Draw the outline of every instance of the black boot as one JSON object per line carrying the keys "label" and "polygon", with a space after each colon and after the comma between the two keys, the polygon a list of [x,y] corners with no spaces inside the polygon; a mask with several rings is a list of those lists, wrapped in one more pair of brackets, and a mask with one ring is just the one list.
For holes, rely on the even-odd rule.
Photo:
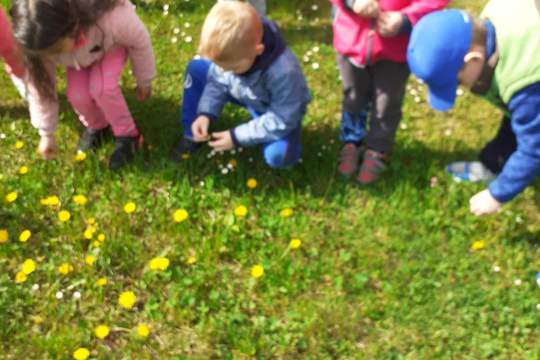
{"label": "black boot", "polygon": [[170,155],[173,161],[179,162],[183,159],[185,155],[188,155],[196,151],[201,145],[188,139],[183,137],[173,148]]}
{"label": "black boot", "polygon": [[143,141],[143,137],[139,135],[135,137],[116,137],[114,150],[110,158],[109,165],[110,170],[116,170],[131,162],[134,156],[138,149],[142,147]]}
{"label": "black boot", "polygon": [[86,128],[82,135],[81,135],[77,146],[77,150],[85,152],[97,149],[98,148],[103,145],[105,141],[111,138],[111,134],[110,127],[107,127],[102,129],[97,129]]}

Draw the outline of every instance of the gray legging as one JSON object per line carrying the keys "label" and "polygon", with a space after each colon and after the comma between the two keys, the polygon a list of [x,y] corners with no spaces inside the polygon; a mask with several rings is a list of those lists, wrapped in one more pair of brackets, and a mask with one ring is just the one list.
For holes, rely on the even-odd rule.
{"label": "gray legging", "polygon": [[249,3],[255,7],[260,16],[266,16],[267,7],[266,2],[266,0],[248,0]]}

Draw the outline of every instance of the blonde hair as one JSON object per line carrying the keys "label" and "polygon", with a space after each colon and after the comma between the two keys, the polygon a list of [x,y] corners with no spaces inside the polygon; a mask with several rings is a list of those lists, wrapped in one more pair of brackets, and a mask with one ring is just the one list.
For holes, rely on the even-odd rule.
{"label": "blonde hair", "polygon": [[211,10],[205,20],[202,30],[199,47],[199,54],[213,61],[218,61],[225,62],[234,60],[239,58],[245,48],[257,44],[257,41],[261,41],[263,31],[262,24],[256,11],[252,6],[246,3],[237,1],[223,1],[216,4]]}

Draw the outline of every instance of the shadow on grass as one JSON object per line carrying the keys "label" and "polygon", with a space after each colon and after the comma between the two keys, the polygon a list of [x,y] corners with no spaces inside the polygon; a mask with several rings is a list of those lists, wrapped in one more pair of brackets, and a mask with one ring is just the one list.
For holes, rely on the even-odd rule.
{"label": "shadow on grass", "polygon": [[[126,96],[131,110],[145,139],[147,151],[137,157],[133,165],[125,168],[112,178],[128,173],[133,173],[137,176],[160,179],[174,183],[186,179],[194,187],[202,181],[212,181],[216,190],[228,190],[235,194],[245,194],[246,179],[255,178],[266,192],[272,194],[290,191],[308,192],[315,197],[328,200],[345,196],[349,189],[358,189],[375,197],[388,197],[401,185],[426,186],[435,169],[443,169],[450,162],[457,159],[475,157],[475,149],[467,149],[460,153],[436,151],[415,140],[397,143],[389,170],[378,183],[368,187],[361,187],[352,180],[346,182],[336,174],[337,159],[341,144],[337,141],[338,135],[337,126],[325,125],[313,114],[308,114],[313,125],[304,127],[302,137],[302,162],[289,169],[275,170],[271,169],[265,164],[260,147],[249,148],[235,154],[229,153],[208,158],[209,148],[205,145],[188,159],[177,163],[171,161],[169,154],[172,147],[181,137],[182,129],[179,123],[179,100],[155,97],[144,103],[137,102],[132,91],[126,91]],[[211,130],[216,131],[224,130],[250,118],[246,111],[228,105],[221,119],[214,124]],[[82,127],[65,98],[61,96],[62,123],[77,132],[82,131]],[[235,169],[226,175],[222,174],[222,169],[233,159],[238,163]],[[17,112],[17,118],[29,118],[25,109],[17,107],[4,110]],[[104,154],[109,155],[113,144],[108,144]],[[75,144],[78,139],[68,139]],[[105,158],[102,165],[106,166]]]}
{"label": "shadow on grass", "polygon": [[[144,135],[148,150],[144,156],[139,156],[134,166],[123,171],[136,171],[134,167],[140,170],[141,176],[154,177],[168,181],[175,182],[185,178],[194,186],[203,181],[212,181],[216,189],[228,190],[234,193],[244,194],[246,179],[255,178],[268,193],[288,191],[308,191],[312,196],[328,199],[343,196],[349,188],[360,188],[353,180],[345,181],[336,175],[337,159],[341,144],[337,141],[338,135],[337,125],[318,125],[319,120],[312,114],[308,114],[314,124],[304,128],[302,135],[302,162],[289,169],[275,170],[271,169],[265,164],[260,147],[253,147],[234,154],[228,153],[209,158],[210,148],[205,145],[188,159],[176,164],[170,160],[169,151],[181,137],[182,129],[178,122],[179,116],[178,102],[157,98],[152,99],[145,105],[134,101],[132,96],[128,96],[134,114]],[[429,148],[419,141],[409,140],[405,143],[397,143],[390,169],[379,183],[360,189],[376,197],[390,196],[396,187],[404,183],[413,186],[424,186],[428,184],[435,168],[441,170],[451,161],[463,158],[474,158],[476,149],[467,149],[461,152],[441,152]],[[250,118],[245,111],[236,107],[228,106],[220,120],[213,124],[211,131],[219,131],[227,129]],[[225,175],[221,171],[233,158],[237,163],[235,170]]]}

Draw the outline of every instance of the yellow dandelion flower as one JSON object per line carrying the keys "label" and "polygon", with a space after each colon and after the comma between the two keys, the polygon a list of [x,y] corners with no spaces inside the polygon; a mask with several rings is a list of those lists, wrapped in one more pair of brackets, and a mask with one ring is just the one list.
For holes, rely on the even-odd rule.
{"label": "yellow dandelion flower", "polygon": [[140,323],[137,328],[137,332],[139,336],[144,338],[149,336],[150,332],[150,331],[149,327],[146,324]]}
{"label": "yellow dandelion flower", "polygon": [[60,202],[59,198],[57,196],[53,195],[51,196],[50,196],[40,200],[41,205],[48,206],[57,206]]}
{"label": "yellow dandelion flower", "polygon": [[96,257],[92,255],[87,255],[85,258],[85,263],[90,266],[92,266],[96,260]]}
{"label": "yellow dandelion flower", "polygon": [[189,256],[186,261],[186,262],[188,265],[192,265],[196,263],[197,259],[195,256]]}
{"label": "yellow dandelion flower", "polygon": [[234,209],[234,214],[238,217],[244,217],[247,215],[248,211],[248,210],[245,206],[241,205]]}
{"label": "yellow dandelion flower", "polygon": [[67,222],[71,217],[71,213],[70,215],[69,211],[63,210],[58,213],[58,217],[61,222]]}
{"label": "yellow dandelion flower", "polygon": [[8,203],[13,203],[18,197],[18,193],[16,192],[11,192],[6,195],[5,200]]}
{"label": "yellow dandelion flower", "polygon": [[72,265],[68,263],[62,263],[57,269],[60,274],[65,275],[66,275],[72,272],[74,269]]}
{"label": "yellow dandelion flower", "polygon": [[99,278],[96,282],[96,285],[102,287],[100,286],[104,286],[107,285],[108,281],[107,278],[101,277],[103,278]]}
{"label": "yellow dandelion flower", "polygon": [[86,153],[82,151],[78,151],[74,158],[75,161],[80,162],[84,161],[87,157]]}
{"label": "yellow dandelion flower", "polygon": [[121,293],[118,300],[119,305],[126,309],[131,309],[134,305],[136,302],[137,298],[135,294],[131,291],[127,291],[122,293]]}
{"label": "yellow dandelion flower", "polygon": [[98,325],[94,330],[95,336],[100,339],[104,339],[105,338],[109,335],[110,331],[108,326],[106,325]]}
{"label": "yellow dandelion flower", "polygon": [[249,189],[254,189],[256,188],[258,183],[256,182],[258,181],[253,178],[251,178],[247,180],[246,185]]}
{"label": "yellow dandelion flower", "polygon": [[133,213],[136,209],[136,204],[132,202],[129,202],[124,205],[124,212],[128,214],[129,214]]}
{"label": "yellow dandelion flower", "polygon": [[16,141],[15,146],[16,149],[22,149],[24,146],[25,145],[24,142],[20,141]]}
{"label": "yellow dandelion flower", "polygon": [[101,234],[99,234],[97,238],[99,240],[97,241],[104,242],[106,238],[106,237],[102,232]]}
{"label": "yellow dandelion flower", "polygon": [[31,259],[27,259],[23,262],[21,270],[25,275],[28,275],[35,271],[36,267],[35,262]]}
{"label": "yellow dandelion flower", "polygon": [[21,166],[19,169],[19,174],[24,175],[28,173],[29,169],[27,166]]}
{"label": "yellow dandelion flower", "polygon": [[31,236],[31,234],[32,234],[30,230],[26,230],[22,231],[19,237],[19,241],[22,242],[27,242]]}
{"label": "yellow dandelion flower", "polygon": [[189,215],[189,213],[184,209],[179,209],[175,211],[173,215],[173,218],[176,223],[180,223],[188,219]]}
{"label": "yellow dandelion flower", "polygon": [[92,217],[92,218],[87,219],[87,223],[90,225],[92,225],[96,224],[96,222],[95,218]]}
{"label": "yellow dandelion flower", "polygon": [[477,241],[475,241],[471,246],[471,250],[475,251],[483,249],[485,246],[485,241],[481,240]]}
{"label": "yellow dandelion flower", "polygon": [[163,271],[167,269],[170,263],[169,259],[165,257],[158,257],[151,259],[151,260],[149,264],[150,269],[156,271]]}
{"label": "yellow dandelion flower", "polygon": [[9,239],[9,233],[7,229],[0,229],[0,244],[2,243],[6,243]]}
{"label": "yellow dandelion flower", "polygon": [[87,202],[87,198],[83,195],[74,195],[72,199],[78,205],[84,206]]}
{"label": "yellow dandelion flower", "polygon": [[280,215],[281,217],[286,218],[287,218],[293,215],[293,209],[289,208],[284,208],[286,209],[281,210]]}
{"label": "yellow dandelion flower", "polygon": [[259,278],[263,276],[264,273],[264,269],[262,265],[256,265],[252,267],[251,272],[251,276],[255,278]]}
{"label": "yellow dandelion flower", "polygon": [[25,274],[25,273],[21,271],[17,273],[15,277],[15,283],[19,284],[20,283],[24,283],[27,279],[27,274]]}
{"label": "yellow dandelion flower", "polygon": [[92,226],[88,226],[85,230],[83,234],[84,238],[89,240],[92,239],[96,230],[96,228]]}
{"label": "yellow dandelion flower", "polygon": [[97,248],[98,248],[103,244],[97,240],[96,240],[92,242],[92,245]]}
{"label": "yellow dandelion flower", "polygon": [[300,239],[292,239],[290,242],[290,248],[293,249],[297,249],[301,246],[301,242],[302,243]]}
{"label": "yellow dandelion flower", "polygon": [[44,322],[44,318],[38,315],[34,315],[36,316],[31,316],[31,319],[35,322],[33,323],[40,324]]}
{"label": "yellow dandelion flower", "polygon": [[86,348],[85,348],[82,347],[75,350],[72,355],[75,360],[87,360],[90,355],[90,351]]}

